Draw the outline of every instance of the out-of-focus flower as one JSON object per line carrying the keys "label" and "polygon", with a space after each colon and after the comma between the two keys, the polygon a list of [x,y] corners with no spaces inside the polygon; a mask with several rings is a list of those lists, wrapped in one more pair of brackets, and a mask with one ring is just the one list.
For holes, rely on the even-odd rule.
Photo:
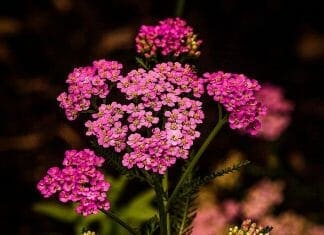
{"label": "out-of-focus flower", "polygon": [[230,223],[234,219],[238,216],[240,211],[240,207],[239,203],[233,200],[229,199],[226,200],[222,203],[214,203],[215,196],[212,191],[207,188],[203,188],[199,193],[198,202],[198,208],[196,216],[193,222],[193,228],[192,235],[198,235],[202,234],[207,235],[224,234]]}
{"label": "out-of-focus flower", "polygon": [[305,235],[306,233],[305,228],[306,222],[307,222],[305,218],[301,216],[291,212],[285,212],[276,217],[272,216],[267,216],[261,219],[261,223],[271,225],[273,228],[272,234],[275,235]]}
{"label": "out-of-focus flower", "polygon": [[220,208],[216,205],[209,205],[208,207],[206,206],[199,208],[197,212],[196,216],[193,222],[193,226],[192,235],[209,235],[222,234],[226,229],[228,225],[229,220],[228,219]]}
{"label": "out-of-focus flower", "polygon": [[323,235],[324,233],[324,225],[310,225],[307,230],[306,234],[309,235]]}
{"label": "out-of-focus flower", "polygon": [[260,117],[261,124],[261,128],[258,134],[258,136],[270,141],[276,140],[282,133],[286,129],[290,122],[291,118],[291,113],[293,109],[293,103],[290,101],[285,99],[284,94],[284,90],[280,87],[269,84],[264,84],[261,88],[256,94],[257,100],[267,107],[267,112],[265,116]]}
{"label": "out-of-focus flower", "polygon": [[272,207],[279,204],[283,201],[283,192],[284,184],[279,181],[262,180],[252,187],[248,192],[245,198],[242,203],[242,212],[245,218],[257,219],[269,212]]}

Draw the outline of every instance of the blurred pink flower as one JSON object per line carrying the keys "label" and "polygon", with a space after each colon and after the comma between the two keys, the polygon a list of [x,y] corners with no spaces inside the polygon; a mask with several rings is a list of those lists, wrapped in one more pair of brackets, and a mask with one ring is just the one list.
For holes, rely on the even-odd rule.
{"label": "blurred pink flower", "polygon": [[308,229],[306,234],[309,235],[323,235],[324,233],[324,225],[313,225],[312,227],[311,225],[309,229]]}
{"label": "blurred pink flower", "polygon": [[245,198],[242,203],[242,212],[245,218],[257,219],[269,212],[273,206],[279,204],[283,201],[283,197],[282,193],[283,189],[283,183],[279,181],[273,182],[269,180],[262,180],[252,187],[248,192]]}
{"label": "blurred pink flower", "polygon": [[276,217],[272,216],[268,216],[264,218],[260,219],[262,224],[266,224],[273,227],[273,229],[271,232],[272,235],[305,235],[305,228],[306,222],[305,218],[301,216],[291,212],[285,212]]}
{"label": "blurred pink flower", "polygon": [[282,88],[269,84],[264,84],[261,88],[256,94],[257,99],[264,105],[267,107],[267,112],[265,116],[260,117],[261,124],[261,128],[258,134],[258,136],[270,141],[276,140],[288,126],[291,120],[290,116],[294,106],[292,102],[285,99],[284,95],[284,91]]}
{"label": "blurred pink flower", "polygon": [[190,235],[208,235],[223,234],[228,225],[229,220],[228,219],[220,208],[216,205],[211,205],[209,206],[203,207],[198,209],[196,216],[193,222],[193,227],[192,234]]}

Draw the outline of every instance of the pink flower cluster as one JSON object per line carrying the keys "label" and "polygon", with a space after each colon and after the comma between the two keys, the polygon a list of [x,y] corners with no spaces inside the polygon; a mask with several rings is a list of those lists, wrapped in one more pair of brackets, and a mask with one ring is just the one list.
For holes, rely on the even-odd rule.
{"label": "pink flower cluster", "polygon": [[128,138],[127,143],[133,151],[124,155],[122,163],[124,166],[130,169],[135,165],[139,168],[143,168],[146,170],[151,170],[160,174],[164,174],[168,167],[172,166],[178,158],[187,159],[189,155],[189,150],[193,144],[194,139],[198,138],[201,134],[196,130],[197,124],[201,124],[204,115],[201,109],[201,102],[189,99],[190,98],[179,98],[177,103],[178,107],[164,112],[165,125],[162,129],[158,127],[152,129],[152,136],[144,137],[138,133],[131,134]]}
{"label": "pink flower cluster", "polygon": [[250,79],[242,74],[225,73],[219,70],[219,72],[209,73],[205,73],[204,76],[207,80],[207,93],[214,98],[214,100],[222,104],[229,113],[230,111],[229,120],[229,124],[232,129],[238,129],[243,131],[252,135],[256,135],[261,127],[259,119],[262,116],[266,115],[266,108],[256,99],[255,94],[261,87],[256,80]]}
{"label": "pink flower cluster", "polygon": [[242,212],[245,218],[249,218],[256,219],[264,215],[275,205],[280,204],[283,200],[283,190],[284,186],[282,182],[278,181],[277,182],[273,182],[269,180],[262,180],[252,187],[243,201],[241,206],[242,208]]}
{"label": "pink flower cluster", "polygon": [[68,79],[66,81],[68,85],[68,92],[64,92],[59,95],[57,99],[60,103],[60,107],[64,109],[67,117],[69,120],[73,120],[77,118],[79,112],[84,111],[89,109],[91,103],[90,99],[94,96],[98,96],[101,98],[105,98],[109,92],[109,87],[105,80],[115,81],[119,78],[120,70],[122,67],[122,65],[115,61],[98,60],[100,61],[94,61],[92,66],[81,67],[79,68],[75,68],[73,72],[68,75]]}
{"label": "pink flower cluster", "polygon": [[[76,119],[78,112],[89,109],[91,97],[97,95],[101,98],[106,98],[109,92],[107,82],[116,83],[116,88],[121,91],[131,103],[127,104],[122,104],[115,102],[100,105],[97,113],[92,114],[93,119],[86,122],[87,131],[86,135],[96,137],[99,145],[105,148],[113,147],[115,151],[119,153],[127,149],[127,153],[123,154],[122,164],[129,169],[135,166],[163,174],[167,168],[174,164],[178,158],[186,159],[195,139],[201,135],[196,129],[198,124],[202,123],[204,116],[202,109],[202,103],[194,99],[201,97],[205,90],[205,83],[207,83],[207,91],[230,112],[229,121],[232,129],[242,129],[249,133],[254,134],[258,131],[259,124],[258,117],[264,113],[264,107],[255,98],[254,94],[260,87],[257,81],[248,79],[243,75],[239,75],[219,72],[210,74],[206,73],[203,78],[198,77],[190,65],[183,65],[177,62],[160,63],[150,70],[139,69],[130,71],[126,76],[120,75],[121,64],[114,61],[99,60],[94,62],[92,66],[75,69],[68,79],[69,88],[68,93],[64,92],[58,98],[60,105],[64,108],[69,119]],[[143,136],[144,129],[151,133]],[[195,98],[187,98],[188,95]]]}
{"label": "pink flower cluster", "polygon": [[69,150],[65,152],[65,157],[63,161],[63,170],[58,167],[53,167],[48,170],[46,176],[37,184],[37,188],[46,199],[59,191],[59,200],[65,203],[69,201],[76,202],[80,202],[76,209],[77,212],[85,216],[97,213],[100,209],[107,210],[111,207],[107,199],[107,192],[111,184],[105,181],[104,174],[97,170],[97,167],[101,167],[104,161],[103,157],[96,156],[94,152],[88,149],[85,149],[81,151],[73,150]]}
{"label": "pink flower cluster", "polygon": [[122,93],[126,94],[126,99],[131,100],[140,97],[145,107],[151,108],[155,111],[159,111],[163,105],[174,107],[179,95],[192,92],[195,97],[199,98],[204,92],[204,80],[198,77],[196,73],[189,64],[183,65],[177,62],[169,62],[167,63],[161,63],[156,65],[152,70],[146,71],[143,69],[133,70],[130,72],[117,83],[117,88],[119,88]]}
{"label": "pink flower cluster", "polygon": [[191,56],[199,56],[200,52],[198,48],[202,42],[201,40],[197,40],[197,35],[194,34],[192,27],[188,26],[186,22],[179,18],[169,18],[159,22],[159,25],[153,26],[149,26],[143,25],[140,29],[138,34],[136,37],[136,44],[137,52],[143,54],[146,58],[155,57],[159,52],[164,56],[171,55],[177,57],[181,54],[187,54]]}
{"label": "pink flower cluster", "polygon": [[[170,62],[158,64],[150,71],[146,71],[142,69],[133,70],[124,77],[120,77],[117,83],[117,88],[126,95],[126,99],[138,102],[124,105],[113,102],[107,105],[103,104],[99,107],[99,112],[92,115],[94,120],[87,121],[85,125],[88,129],[86,134],[96,136],[98,140],[98,144],[106,148],[113,147],[116,152],[122,152],[128,145],[132,150],[123,155],[122,164],[129,169],[135,166],[163,174],[167,168],[174,164],[178,158],[184,159],[188,158],[190,148],[193,144],[194,139],[198,138],[200,134],[196,129],[198,124],[201,124],[204,117],[202,109],[202,102],[185,97],[181,97],[181,95],[190,93],[195,97],[200,97],[204,91],[204,80],[198,77],[189,65],[182,66],[180,63],[174,63]],[[141,135],[143,128],[150,129],[150,134],[146,136]],[[156,115],[161,110],[163,122]]]}
{"label": "pink flower cluster", "polygon": [[286,100],[284,96],[284,92],[282,88],[269,84],[264,84],[260,90],[256,94],[257,100],[258,100],[267,107],[267,114],[260,118],[261,124],[261,128],[258,136],[271,141],[276,140],[287,127],[290,122],[290,115],[293,109],[293,105],[291,101]]}
{"label": "pink flower cluster", "polygon": [[125,107],[117,102],[113,102],[107,105],[103,104],[99,107],[98,113],[92,114],[94,121],[89,120],[84,124],[88,129],[86,135],[90,136],[93,135],[97,137],[98,144],[106,148],[113,146],[116,152],[120,152],[125,149],[126,145],[126,135],[128,130],[128,126],[122,124],[121,120],[124,115],[124,111]]}

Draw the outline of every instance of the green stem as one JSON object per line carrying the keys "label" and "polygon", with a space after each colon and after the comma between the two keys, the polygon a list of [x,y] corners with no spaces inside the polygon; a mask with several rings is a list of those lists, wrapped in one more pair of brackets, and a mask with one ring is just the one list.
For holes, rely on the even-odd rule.
{"label": "green stem", "polygon": [[156,195],[158,207],[159,215],[160,231],[160,235],[168,235],[167,230],[167,219],[165,207],[164,197],[164,193],[163,189],[161,185],[161,181],[159,180],[155,180],[154,184],[154,188]]}
{"label": "green stem", "polygon": [[176,7],[175,16],[181,17],[183,13],[185,2],[185,0],[178,0],[176,4]]}
{"label": "green stem", "polygon": [[80,112],[83,113],[87,113],[91,114],[96,113],[96,111],[91,109],[87,109],[89,110],[84,110]]}
{"label": "green stem", "polygon": [[154,188],[154,184],[153,183],[152,178],[149,173],[145,170],[141,170],[142,173],[145,177],[146,181],[150,186]]}
{"label": "green stem", "polygon": [[101,212],[105,214],[106,216],[110,218],[123,227],[131,234],[133,235],[137,235],[137,233],[135,232],[133,228],[132,228],[126,223],[113,213],[110,211],[101,210]]}
{"label": "green stem", "polygon": [[218,106],[219,114],[219,119],[216,125],[207,138],[202,145],[189,164],[187,168],[181,177],[175,188],[168,201],[167,205],[167,209],[171,207],[170,206],[176,195],[177,195],[183,184],[186,180],[202,155],[216,135],[220,130],[227,120],[227,116],[223,117],[222,116],[222,108],[219,104]]}
{"label": "green stem", "polygon": [[162,182],[162,186],[165,193],[166,198],[165,198],[164,202],[164,206],[166,214],[166,229],[167,235],[171,235],[170,224],[170,215],[167,209],[168,190],[168,172],[166,172],[163,177]]}
{"label": "green stem", "polygon": [[95,97],[96,98],[92,98],[91,101],[92,108],[97,111],[98,111],[98,107],[96,101],[97,103],[97,98]]}
{"label": "green stem", "polygon": [[[187,196],[185,200],[185,204],[184,208],[181,222],[178,235],[180,235],[184,234],[184,230],[187,228],[185,228],[188,215],[188,211],[190,207],[190,202],[191,196]],[[190,182],[192,178],[192,174],[189,174],[188,179]]]}
{"label": "green stem", "polygon": [[141,58],[137,57],[135,58],[136,60],[145,70],[149,70],[149,68],[144,62]]}

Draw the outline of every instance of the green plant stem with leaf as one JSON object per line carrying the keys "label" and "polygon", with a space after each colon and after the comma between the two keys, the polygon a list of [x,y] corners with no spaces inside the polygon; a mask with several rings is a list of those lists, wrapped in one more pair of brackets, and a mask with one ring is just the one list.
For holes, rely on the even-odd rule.
{"label": "green plant stem with leaf", "polygon": [[219,117],[218,121],[216,125],[204,142],[200,148],[190,162],[184,173],[182,175],[168,201],[167,208],[168,209],[173,201],[177,195],[190,174],[191,174],[198,161],[211,142],[222,127],[227,121],[227,116],[223,117],[222,114],[222,109],[221,105],[218,105]]}

